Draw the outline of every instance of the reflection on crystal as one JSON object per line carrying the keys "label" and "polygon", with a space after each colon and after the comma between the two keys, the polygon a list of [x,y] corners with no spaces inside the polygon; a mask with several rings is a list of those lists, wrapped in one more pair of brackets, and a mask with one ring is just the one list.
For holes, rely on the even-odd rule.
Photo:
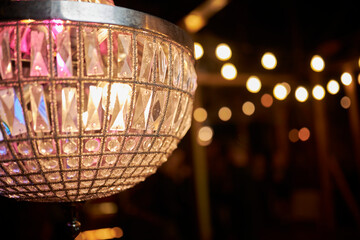
{"label": "reflection on crystal", "polygon": [[126,121],[127,117],[129,111],[131,99],[132,90],[130,86],[126,84],[118,83],[114,83],[111,88],[110,103],[110,108],[109,110],[111,115],[110,126],[110,130],[114,130],[123,131],[126,129],[127,119]]}
{"label": "reflection on crystal", "polygon": [[41,165],[46,169],[50,170],[52,169],[56,169],[58,166],[58,161],[55,159],[45,159],[41,161]]}
{"label": "reflection on crystal", "polygon": [[61,110],[62,120],[61,124],[62,128],[62,132],[78,132],[77,113],[77,95],[76,88],[67,87],[62,89],[62,112]]}
{"label": "reflection on crystal", "polygon": [[17,174],[21,172],[19,167],[17,163],[15,162],[11,162],[7,167],[10,172],[10,174]]}
{"label": "reflection on crystal", "polygon": [[74,168],[78,167],[79,163],[78,165],[78,158],[69,158],[65,160],[67,161],[66,162],[69,167]]}
{"label": "reflection on crystal", "polygon": [[64,153],[69,154],[75,153],[77,150],[77,143],[73,141],[70,140],[70,141],[65,142],[62,147]]}
{"label": "reflection on crystal", "polygon": [[161,123],[162,117],[163,116],[166,102],[167,92],[166,92],[162,90],[157,90],[154,95],[153,102],[151,109],[151,110],[148,129],[150,129],[154,131],[157,131],[160,123]]}
{"label": "reflection on crystal", "polygon": [[5,156],[7,153],[7,148],[5,144],[0,144],[0,156]]}
{"label": "reflection on crystal", "polygon": [[118,45],[117,60],[118,74],[117,72],[118,77],[125,77],[129,78],[132,77],[132,59],[131,44],[132,38],[131,40],[131,35],[125,34],[118,34]]}
{"label": "reflection on crystal", "polygon": [[9,33],[9,29],[5,28],[0,33],[0,70],[1,78],[4,79],[9,79],[13,77],[12,67],[11,62],[10,50]]}
{"label": "reflection on crystal", "polygon": [[70,32],[69,30],[64,30],[66,31],[59,32],[56,37],[57,51],[56,57],[57,65],[57,75],[60,77],[68,77],[73,76],[72,57],[71,49]]}
{"label": "reflection on crystal", "polygon": [[176,115],[175,113],[174,124],[172,125],[172,129],[174,132],[178,132],[181,123],[182,123],[185,112],[187,108],[188,98],[186,95],[183,95],[183,96],[177,110]]}
{"label": "reflection on crystal", "polygon": [[46,155],[50,155],[53,151],[54,150],[53,146],[52,141],[38,141],[38,147],[39,153],[46,156]]}
{"label": "reflection on crystal", "polygon": [[4,128],[8,135],[16,136],[20,134],[26,133],[26,129],[24,116],[20,101],[15,92],[14,88],[9,88],[0,90],[0,115]]}
{"label": "reflection on crystal", "polygon": [[0,132],[0,141],[3,141],[4,139],[4,137],[1,131]]}
{"label": "reflection on crystal", "polygon": [[191,69],[190,65],[192,65],[190,61],[190,57],[189,56],[185,54],[184,57],[184,63],[183,61],[184,66],[184,70],[183,87],[182,85],[183,90],[188,91],[191,83]]}
{"label": "reflection on crystal", "polygon": [[124,145],[125,144],[124,146],[127,151],[130,151],[134,149],[136,145],[136,141],[135,138],[129,137],[131,138],[126,138]]}
{"label": "reflection on crystal", "polygon": [[181,56],[178,51],[177,48],[173,48],[173,73],[172,82],[174,87],[179,87],[179,86],[181,82],[182,69],[181,66]]}
{"label": "reflection on crystal", "polygon": [[29,161],[26,161],[25,165],[27,170],[30,172],[37,172],[39,169],[37,162],[33,160]]}
{"label": "reflection on crystal", "polygon": [[111,139],[109,142],[108,140],[107,147],[111,152],[115,152],[119,150],[120,148],[120,142],[116,139]]}
{"label": "reflection on crystal", "polygon": [[47,56],[47,42],[45,37],[45,33],[40,31],[32,31],[31,34],[31,62],[30,76],[48,76],[49,72],[48,73]]}
{"label": "reflection on crystal", "polygon": [[87,107],[86,122],[84,122],[86,131],[93,130],[97,130],[101,129],[102,109],[100,103],[103,89],[101,87],[91,86],[89,87],[89,91],[88,98],[89,96]]}
{"label": "reflection on crystal", "polygon": [[151,82],[151,74],[153,67],[155,52],[155,43],[154,43],[150,40],[143,38],[138,38],[139,47],[139,59],[141,58],[140,70],[139,77],[140,81],[149,82]]}
{"label": "reflection on crystal", "polygon": [[97,152],[99,150],[100,144],[98,140],[94,139],[92,139],[88,140],[85,144],[85,149],[90,152]]}
{"label": "reflection on crystal", "polygon": [[168,71],[168,62],[169,64],[168,57],[168,46],[163,44],[158,43],[157,54],[157,60],[158,66],[157,64],[158,70],[158,79],[161,83],[165,83],[166,82],[166,78]]}
{"label": "reflection on crystal", "polygon": [[140,130],[145,130],[147,126],[149,115],[153,91],[150,89],[142,87],[138,87],[137,90],[135,105],[134,110],[134,114],[132,124],[132,128],[134,128]]}
{"label": "reflection on crystal", "polygon": [[183,138],[189,129],[191,125],[192,116],[193,106],[192,104],[188,104],[187,111],[186,109],[186,114],[184,115],[184,119],[181,127],[179,131],[179,137],[182,138]]}
{"label": "reflection on crystal", "polygon": [[44,93],[43,86],[41,85],[30,85],[29,89],[30,93],[30,97],[31,109],[33,126],[34,132],[38,133],[45,132],[50,132],[50,123],[49,118],[46,101]]}
{"label": "reflection on crystal", "polygon": [[115,164],[115,163],[117,159],[117,157],[115,156],[107,156],[105,157],[105,161],[108,165],[112,166],[111,165]]}
{"label": "reflection on crystal", "polygon": [[174,92],[174,91],[170,93],[167,109],[165,114],[164,119],[162,126],[162,131],[167,132],[165,133],[169,132],[169,131],[175,120],[175,114],[177,111],[179,105],[180,97],[180,93],[178,92]]}
{"label": "reflection on crystal", "polygon": [[96,31],[91,31],[93,32],[84,32],[85,53],[86,69],[86,75],[91,76],[104,75],[105,71],[103,60],[101,55]]}

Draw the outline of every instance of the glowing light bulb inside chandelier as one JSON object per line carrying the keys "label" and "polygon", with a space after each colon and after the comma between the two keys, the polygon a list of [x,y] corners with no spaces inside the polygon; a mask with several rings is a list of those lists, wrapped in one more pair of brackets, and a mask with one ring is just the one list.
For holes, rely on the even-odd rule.
{"label": "glowing light bulb inside chandelier", "polygon": [[193,53],[193,42],[183,31],[174,25],[158,18],[142,13],[114,6],[112,0],[89,0],[84,2],[74,1],[13,1],[5,7],[0,7],[0,40],[1,44],[0,79],[0,194],[7,197],[30,201],[79,201],[108,196],[129,188],[153,174],[172,152],[190,127],[194,94],[197,87]]}

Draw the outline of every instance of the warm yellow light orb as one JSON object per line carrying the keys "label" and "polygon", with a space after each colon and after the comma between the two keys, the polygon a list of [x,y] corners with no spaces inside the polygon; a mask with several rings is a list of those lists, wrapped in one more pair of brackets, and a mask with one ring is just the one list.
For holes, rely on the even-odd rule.
{"label": "warm yellow light orb", "polygon": [[221,108],[220,108],[218,112],[218,114],[219,118],[223,121],[227,121],[231,119],[232,115],[232,113],[231,109],[225,106]]}
{"label": "warm yellow light orb", "polygon": [[311,60],[310,65],[312,70],[316,72],[320,72],[324,70],[325,64],[325,63],[322,57],[318,55],[314,55]]}
{"label": "warm yellow light orb", "polygon": [[202,57],[204,53],[204,52],[203,48],[201,44],[197,42],[194,43],[195,59],[197,60],[201,58],[202,58]]}
{"label": "warm yellow light orb", "polygon": [[203,108],[199,108],[195,109],[193,114],[195,121],[200,122],[200,123],[206,121],[208,115],[206,110]]}
{"label": "warm yellow light orb", "polygon": [[300,102],[305,102],[308,98],[308,94],[309,96],[307,89],[304,87],[300,86],[296,89],[295,94],[295,96],[296,100]]}
{"label": "warm yellow light orb", "polygon": [[262,57],[261,62],[262,65],[265,69],[270,70],[275,69],[275,68],[277,64],[277,60],[274,54],[270,52],[266,52]]}
{"label": "warm yellow light orb", "polygon": [[330,94],[334,95],[338,93],[340,89],[340,87],[339,83],[335,80],[330,80],[327,85],[327,90]]}
{"label": "warm yellow light orb", "polygon": [[341,76],[341,81],[344,85],[349,86],[352,82],[352,77],[350,73],[346,72],[344,72]]}
{"label": "warm yellow light orb", "polygon": [[215,50],[216,56],[219,60],[224,61],[231,59],[232,53],[231,49],[228,44],[222,43],[216,47],[216,52]]}
{"label": "warm yellow light orb", "polygon": [[325,96],[325,92],[324,88],[320,85],[315,85],[312,91],[312,93],[313,97],[317,100],[322,100]]}
{"label": "warm yellow light orb", "polygon": [[248,91],[252,93],[256,93],[260,91],[262,85],[260,79],[258,77],[254,76],[250,76],[247,81],[246,83],[246,87]]}
{"label": "warm yellow light orb", "polygon": [[276,84],[273,90],[273,94],[275,98],[279,100],[283,100],[287,97],[288,93],[286,88],[283,84],[279,83],[280,84]]}
{"label": "warm yellow light orb", "polygon": [[250,116],[255,112],[255,106],[252,102],[249,101],[245,102],[242,106],[242,110],[245,115]]}
{"label": "warm yellow light orb", "polygon": [[209,126],[205,126],[201,128],[200,129],[198,133],[198,139],[203,142],[207,142],[211,140],[212,140],[213,135],[213,131],[212,128],[208,127]]}
{"label": "warm yellow light orb", "polygon": [[230,80],[234,80],[236,78],[237,74],[237,70],[235,66],[233,64],[229,63],[225,63],[222,67],[221,70],[221,74],[225,79]]}

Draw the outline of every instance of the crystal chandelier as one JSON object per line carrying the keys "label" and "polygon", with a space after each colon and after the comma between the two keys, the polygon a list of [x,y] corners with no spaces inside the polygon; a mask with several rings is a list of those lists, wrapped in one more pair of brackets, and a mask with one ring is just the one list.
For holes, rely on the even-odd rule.
{"label": "crystal chandelier", "polygon": [[108,196],[132,187],[154,173],[173,151],[190,127],[194,93],[197,86],[191,39],[176,26],[161,19],[128,9],[113,6],[112,0],[93,1],[99,4],[76,1],[10,1],[1,5],[0,13],[0,195],[27,201],[62,202],[80,201]]}

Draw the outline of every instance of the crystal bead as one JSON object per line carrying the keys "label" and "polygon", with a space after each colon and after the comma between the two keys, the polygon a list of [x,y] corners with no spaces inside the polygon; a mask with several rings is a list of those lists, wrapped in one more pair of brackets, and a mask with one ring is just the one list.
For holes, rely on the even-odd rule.
{"label": "crystal bead", "polygon": [[63,152],[67,154],[71,154],[75,153],[78,149],[77,147],[77,143],[72,141],[68,141],[64,143],[63,146]]}
{"label": "crystal bead", "polygon": [[173,48],[173,57],[172,61],[173,65],[173,74],[172,83],[174,87],[179,87],[181,82],[182,71],[181,60],[181,55],[177,49],[178,48]]}
{"label": "crystal bead", "polygon": [[88,140],[85,144],[85,149],[89,152],[97,152],[99,149],[100,145],[99,141],[98,141],[94,139],[92,139]]}
{"label": "crystal bead", "polygon": [[116,139],[111,139],[109,142],[108,140],[107,147],[111,152],[115,152],[119,150],[120,148],[120,142]]}
{"label": "crystal bead", "polygon": [[39,133],[46,132],[50,132],[50,124],[46,101],[43,86],[41,85],[30,85],[29,88],[30,97],[31,109],[33,128],[34,132]]}
{"label": "crystal bead", "polygon": [[112,166],[111,165],[115,164],[116,160],[117,160],[117,156],[107,156],[105,157],[105,161],[108,165]]}
{"label": "crystal bead", "polygon": [[28,156],[31,155],[32,151],[31,153],[31,148],[27,142],[23,142],[19,144],[18,143],[17,149],[20,154],[24,156]]}
{"label": "crystal bead", "polygon": [[137,90],[134,112],[132,124],[132,128],[139,130],[145,130],[147,126],[150,110],[153,91],[150,89],[143,87],[138,87]]}
{"label": "crystal bead", "polygon": [[12,88],[8,88],[0,90],[0,118],[7,134],[9,135],[16,136],[21,134],[26,133],[25,119],[24,116],[22,107],[20,101],[15,92],[14,88],[10,87]]}
{"label": "crystal bead", "polygon": [[32,176],[33,181],[36,183],[40,183],[44,182],[44,178],[40,175],[36,175]]}
{"label": "crystal bead", "polygon": [[75,168],[79,166],[78,162],[78,158],[68,158],[66,161],[68,166],[72,168]]}
{"label": "crystal bead", "polygon": [[152,40],[149,40],[143,37],[139,37],[138,40],[138,56],[139,60],[141,59],[140,69],[139,76],[140,81],[147,82],[151,82],[151,74],[153,69],[155,52],[155,43],[152,42]]}
{"label": "crystal bead", "polygon": [[128,78],[132,77],[132,56],[131,45],[132,39],[131,35],[127,34],[118,34],[118,39],[117,37],[118,42],[117,61],[117,66],[118,70],[117,73],[118,77],[124,77]]}
{"label": "crystal bead", "polygon": [[20,177],[17,178],[17,179],[19,183],[24,184],[28,184],[29,182],[29,181],[26,177],[22,176]]}
{"label": "crystal bead", "polygon": [[142,146],[143,150],[146,151],[150,149],[152,143],[152,139],[150,138],[148,138],[144,140]]}
{"label": "crystal bead", "polygon": [[161,122],[162,121],[165,107],[167,98],[167,93],[166,91],[158,90],[156,92],[155,90],[153,101],[149,118],[148,129],[149,129],[155,132],[157,131]]}
{"label": "crystal bead", "polygon": [[71,171],[73,172],[67,172],[66,175],[67,180],[68,179],[72,179],[76,177],[77,176],[77,172],[75,171]]}
{"label": "crystal bead", "polygon": [[96,162],[96,158],[92,157],[83,157],[82,161],[82,165],[86,167],[90,167]]}
{"label": "crystal bead", "polygon": [[88,98],[89,96],[87,107],[87,111],[85,115],[82,116],[86,116],[84,119],[85,130],[87,131],[94,130],[100,130],[101,128],[102,114],[103,116],[102,109],[102,108],[100,103],[103,90],[101,87],[91,86],[89,87],[89,91]]}
{"label": "crystal bead", "polygon": [[43,167],[46,169],[50,170],[52,169],[56,169],[58,166],[58,161],[54,159],[45,159],[47,160],[42,160],[41,162]]}
{"label": "crystal bead", "polygon": [[158,151],[161,147],[163,142],[162,141],[160,138],[157,138],[154,143],[153,145],[153,149],[154,151]]}
{"label": "crystal bead", "polygon": [[17,174],[21,172],[19,167],[17,163],[16,162],[12,162],[7,166],[9,167],[7,167],[11,174]]}
{"label": "crystal bead", "polygon": [[105,178],[110,176],[111,171],[108,169],[101,169],[103,170],[99,170],[98,173],[101,177],[105,177]]}
{"label": "crystal bead", "polygon": [[84,177],[87,178],[93,178],[94,176],[95,171],[84,171],[82,172]]}
{"label": "crystal bead", "polygon": [[75,88],[70,87],[66,87],[62,89],[62,102],[61,107],[62,105],[61,112],[61,122],[62,132],[78,132],[77,109],[77,89]]}
{"label": "crystal bead", "polygon": [[[124,131],[126,128],[127,122],[127,118],[130,107],[132,91],[132,88],[127,84],[118,83],[114,83],[111,87],[110,102],[109,111],[111,115],[110,126],[110,130],[120,131]],[[107,92],[106,95],[107,97]],[[103,98],[105,97],[104,95]]]}
{"label": "crystal bead", "polygon": [[66,193],[63,191],[58,191],[57,193],[56,191],[56,196],[60,198],[62,198],[66,196]]}
{"label": "crystal bead", "polygon": [[157,62],[158,76],[157,80],[161,83],[163,84],[166,83],[166,79],[168,72],[168,67],[169,63],[168,56],[169,49],[168,45],[160,43],[158,43],[157,52]]}
{"label": "crystal bead", "polygon": [[58,33],[56,37],[57,51],[56,55],[57,71],[57,75],[60,77],[70,77],[73,75],[72,58],[71,46],[70,35],[70,31],[66,29],[63,31]]}
{"label": "crystal bead", "polygon": [[11,62],[10,45],[10,38],[9,29],[5,28],[0,33],[0,70],[1,78],[4,79],[9,79],[13,78],[13,74]]}
{"label": "crystal bead", "polygon": [[122,166],[126,166],[128,164],[132,157],[131,155],[124,155],[120,156],[120,163]]}
{"label": "crystal bead", "polygon": [[39,141],[38,144],[38,149],[40,154],[45,155],[49,155],[53,152],[54,148],[53,150],[53,145],[51,141]]}
{"label": "crystal bead", "polygon": [[124,146],[127,151],[131,151],[135,148],[136,144],[136,140],[133,138],[126,138]]}
{"label": "crystal bead", "polygon": [[52,174],[47,174],[47,179],[50,181],[54,182],[55,181],[59,181],[60,179],[60,177],[59,173],[50,173]]}
{"label": "crystal bead", "polygon": [[26,169],[30,172],[37,172],[39,169],[37,162],[33,160],[29,161],[26,161],[25,163]]}
{"label": "crystal bead", "polygon": [[30,76],[48,76],[49,72],[48,71],[47,48],[47,43],[45,33],[40,31],[31,31],[31,47]]}
{"label": "crystal bead", "polygon": [[99,46],[97,32],[95,31],[88,32],[84,31],[84,38],[85,52],[86,72],[87,76],[93,76],[104,75],[105,69],[104,65]]}

